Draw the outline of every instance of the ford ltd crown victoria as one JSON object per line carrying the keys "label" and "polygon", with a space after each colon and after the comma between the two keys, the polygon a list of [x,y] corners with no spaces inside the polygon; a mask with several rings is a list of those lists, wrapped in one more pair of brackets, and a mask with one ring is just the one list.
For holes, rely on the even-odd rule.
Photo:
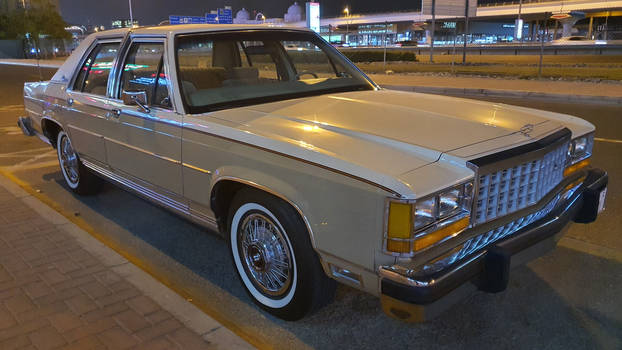
{"label": "ford ltd crown victoria", "polygon": [[94,194],[104,178],[224,236],[242,285],[255,303],[275,316],[296,321],[332,301],[337,281],[379,297],[384,312],[404,321],[423,321],[434,317],[475,289],[498,293],[507,287],[511,267],[552,250],[569,222],[590,223],[604,208],[608,179],[606,172],[589,166],[594,142],[594,125],[572,116],[500,104],[382,89],[317,34],[305,29],[259,25],[179,25],[104,31],[87,37],[49,81],[24,84],[26,115],[17,121],[25,134],[38,136],[57,150],[61,171],[68,188],[79,194]]}

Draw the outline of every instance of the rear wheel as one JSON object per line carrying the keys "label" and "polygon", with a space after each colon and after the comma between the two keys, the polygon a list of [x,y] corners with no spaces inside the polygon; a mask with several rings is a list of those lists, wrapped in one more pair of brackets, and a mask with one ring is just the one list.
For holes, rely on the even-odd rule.
{"label": "rear wheel", "polygon": [[60,131],[57,137],[57,153],[61,170],[66,183],[74,192],[83,195],[94,194],[100,189],[102,180],[88,170],[80,161],[77,153],[74,149],[69,137],[64,131]]}
{"label": "rear wheel", "polygon": [[307,229],[299,215],[291,206],[279,199],[259,191],[243,189],[234,197],[229,216],[229,241],[235,267],[245,288],[255,303],[275,316],[287,320],[296,320],[330,302],[334,294],[336,283],[325,275],[318,258],[311,245]]}

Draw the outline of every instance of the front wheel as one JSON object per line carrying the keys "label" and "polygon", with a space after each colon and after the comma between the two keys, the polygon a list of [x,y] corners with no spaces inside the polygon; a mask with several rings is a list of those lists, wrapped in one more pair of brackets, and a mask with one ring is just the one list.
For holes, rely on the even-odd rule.
{"label": "front wheel", "polygon": [[235,266],[242,283],[254,302],[275,316],[287,320],[296,320],[330,302],[335,292],[335,282],[327,277],[311,244],[307,229],[299,215],[291,206],[279,199],[255,190],[242,190],[234,198],[229,217],[230,221],[229,243]]}
{"label": "front wheel", "polygon": [[97,176],[93,174],[81,163],[77,153],[74,149],[69,136],[62,130],[57,137],[57,153],[60,167],[66,184],[76,193],[83,195],[93,194],[97,192],[101,186],[101,180]]}

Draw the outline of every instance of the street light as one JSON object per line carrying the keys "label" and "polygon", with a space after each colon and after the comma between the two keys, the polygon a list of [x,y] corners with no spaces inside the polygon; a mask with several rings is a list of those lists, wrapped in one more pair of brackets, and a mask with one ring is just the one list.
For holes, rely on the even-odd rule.
{"label": "street light", "polygon": [[130,27],[133,27],[134,25],[133,17],[132,4],[132,0],[128,0],[129,4],[130,23]]}
{"label": "street light", "polygon": [[346,33],[345,40],[347,44],[348,43],[349,29],[349,23],[348,19],[349,15],[349,8],[346,6],[343,11],[345,15],[346,19]]}

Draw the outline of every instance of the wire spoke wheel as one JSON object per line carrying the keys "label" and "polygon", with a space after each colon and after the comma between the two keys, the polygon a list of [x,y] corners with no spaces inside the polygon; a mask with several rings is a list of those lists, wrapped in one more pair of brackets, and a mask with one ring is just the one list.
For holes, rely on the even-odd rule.
{"label": "wire spoke wheel", "polygon": [[293,268],[291,252],[283,232],[269,217],[257,212],[252,212],[244,217],[239,227],[237,235],[238,249],[246,274],[257,289],[264,295],[270,298],[278,298],[287,292],[292,283],[293,275]]}
{"label": "wire spoke wheel", "polygon": [[59,151],[60,161],[62,169],[65,174],[68,181],[72,184],[77,184],[79,181],[79,168],[78,158],[71,144],[71,142],[67,136],[62,136],[61,143]]}

